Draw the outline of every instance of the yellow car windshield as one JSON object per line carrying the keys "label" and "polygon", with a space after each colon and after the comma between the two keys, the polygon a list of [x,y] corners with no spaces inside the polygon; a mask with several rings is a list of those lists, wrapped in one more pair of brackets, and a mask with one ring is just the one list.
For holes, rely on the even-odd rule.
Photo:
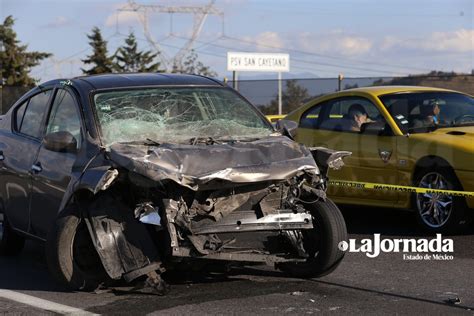
{"label": "yellow car windshield", "polygon": [[474,125],[474,99],[470,96],[454,92],[412,92],[389,94],[378,97],[388,110],[400,128],[405,133],[409,132],[412,133],[426,132],[437,128]]}

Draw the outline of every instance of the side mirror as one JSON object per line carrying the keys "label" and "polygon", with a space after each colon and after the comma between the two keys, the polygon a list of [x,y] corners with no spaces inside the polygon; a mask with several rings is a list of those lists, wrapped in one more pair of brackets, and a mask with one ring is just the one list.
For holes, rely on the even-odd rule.
{"label": "side mirror", "polygon": [[284,119],[282,119],[276,122],[276,129],[284,135],[294,139],[297,133],[298,124],[296,122]]}
{"label": "side mirror", "polygon": [[58,132],[54,132],[46,135],[43,141],[43,144],[45,148],[51,151],[59,152],[74,153],[77,151],[77,141],[73,135],[69,132],[65,131],[60,131]]}
{"label": "side mirror", "polygon": [[376,135],[381,136],[387,136],[392,135],[390,126],[385,122],[367,122],[369,123],[364,123],[361,125],[360,134]]}

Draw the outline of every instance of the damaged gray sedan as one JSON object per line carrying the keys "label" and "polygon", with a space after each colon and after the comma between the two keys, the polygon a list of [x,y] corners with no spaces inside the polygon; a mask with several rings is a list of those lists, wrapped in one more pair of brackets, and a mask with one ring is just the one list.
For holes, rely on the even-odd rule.
{"label": "damaged gray sedan", "polygon": [[124,279],[129,282],[141,278],[144,284],[160,295],[168,290],[162,274],[185,263],[208,260],[271,265],[291,275],[306,278],[323,276],[333,271],[345,255],[337,245],[348,237],[341,212],[325,195],[328,168],[342,168],[342,158],[350,153],[318,148],[309,149],[291,140],[296,127],[289,122],[280,123],[275,130],[259,111],[233,90],[209,78],[187,75],[147,74],[82,76],[69,80],[54,80],[36,87],[21,98],[0,121],[0,255],[14,255],[21,251],[26,237],[45,241],[48,265],[53,276],[73,289],[90,290],[107,281]]}

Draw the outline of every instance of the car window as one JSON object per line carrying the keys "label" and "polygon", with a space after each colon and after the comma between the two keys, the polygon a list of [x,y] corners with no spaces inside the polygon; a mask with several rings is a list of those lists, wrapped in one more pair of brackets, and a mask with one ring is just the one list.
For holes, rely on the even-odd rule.
{"label": "car window", "polygon": [[318,129],[347,132],[360,132],[361,125],[365,123],[370,123],[374,122],[385,123],[384,119],[377,107],[370,101],[364,98],[358,97],[351,97],[347,98],[343,98],[335,100],[332,102],[327,104],[323,116],[321,116]]}
{"label": "car window", "polygon": [[318,104],[317,105],[311,108],[302,115],[300,121],[299,127],[301,128],[305,128],[316,129],[319,116],[320,113],[323,106],[324,105]]}
{"label": "car window", "polygon": [[82,142],[81,125],[81,118],[75,101],[72,95],[68,91],[61,89],[56,92],[47,127],[47,134],[62,131],[70,132],[76,139],[79,148]]}
{"label": "car window", "polygon": [[364,110],[371,118],[377,117],[380,113],[376,106],[368,100],[363,98],[347,98],[349,99],[344,99],[336,101],[332,106],[330,112],[330,118],[341,118],[348,115],[350,110],[354,107],[354,104],[359,104]]}
{"label": "car window", "polygon": [[24,101],[20,106],[18,106],[15,112],[15,124],[14,128],[16,131],[20,131],[21,126],[25,111],[26,107],[27,107],[28,101]]}
{"label": "car window", "polygon": [[29,101],[24,114],[19,131],[24,134],[37,138],[40,138],[42,133],[42,124],[43,118],[48,106],[48,102],[51,95],[51,90],[47,90],[36,95],[32,97]]}
{"label": "car window", "polygon": [[451,127],[471,125],[474,125],[474,98],[460,93],[440,91],[433,91],[431,92],[410,92],[384,95],[379,97],[392,116],[403,133],[424,133],[429,131],[433,128]]}

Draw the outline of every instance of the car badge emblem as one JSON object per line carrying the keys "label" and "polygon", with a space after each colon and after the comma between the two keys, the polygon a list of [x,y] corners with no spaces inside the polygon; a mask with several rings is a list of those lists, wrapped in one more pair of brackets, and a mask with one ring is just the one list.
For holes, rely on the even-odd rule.
{"label": "car badge emblem", "polygon": [[386,163],[388,163],[391,157],[392,151],[383,150],[379,150],[379,155],[382,160]]}

